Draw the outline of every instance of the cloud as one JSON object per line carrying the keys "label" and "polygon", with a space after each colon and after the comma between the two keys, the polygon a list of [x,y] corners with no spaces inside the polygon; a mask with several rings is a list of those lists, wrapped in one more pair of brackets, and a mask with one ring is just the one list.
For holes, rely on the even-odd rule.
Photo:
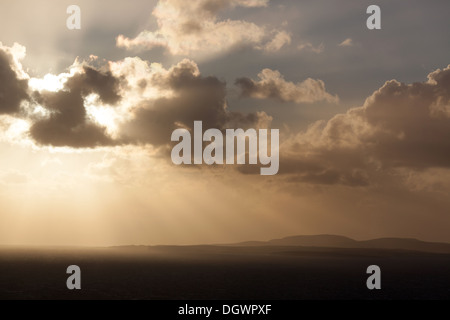
{"label": "cloud", "polygon": [[[195,120],[202,120],[204,128],[270,128],[272,118],[264,112],[245,113],[229,110],[226,100],[227,94],[226,83],[213,76],[203,76],[194,60],[185,59],[168,69],[159,64],[151,64],[136,57],[109,63],[105,66],[98,68],[77,61],[66,74],[43,77],[39,89],[18,86],[24,97],[12,109],[17,113],[23,100],[28,100],[29,105],[19,120],[14,114],[4,114],[0,120],[2,130],[9,136],[20,137],[24,131],[38,145],[79,148],[92,148],[103,146],[146,144],[167,149],[172,131],[181,127],[191,130]],[[395,175],[408,176],[407,172],[433,170],[437,168],[450,169],[450,67],[430,73],[426,82],[406,84],[391,79],[366,99],[364,105],[335,116],[331,120],[315,122],[307,130],[285,139],[280,148],[280,175],[284,175],[288,181],[327,185],[366,186],[378,183]],[[299,83],[287,82],[278,71],[263,69],[256,80],[241,77],[236,82],[243,96],[261,99],[273,98],[281,101],[301,103],[320,101],[336,102],[338,98],[329,94],[321,80],[308,79]],[[18,61],[24,55],[24,47],[17,46],[0,50],[2,77],[10,78],[13,83],[27,83],[29,77],[23,71]],[[91,105],[108,108],[115,114],[116,130],[114,136],[88,110]],[[55,81],[59,82],[56,91],[45,90],[45,83],[53,86]],[[253,167],[242,166],[237,169],[244,173],[253,173]],[[420,174],[420,181],[436,181],[425,176]],[[8,99],[10,91],[3,93],[2,99]]]}
{"label": "cloud", "polygon": [[289,33],[285,31],[278,31],[272,40],[265,44],[264,49],[267,52],[276,52],[280,50],[283,46],[288,45],[291,43],[291,37]]}
{"label": "cloud", "polygon": [[129,143],[147,143],[157,146],[162,146],[170,143],[170,137],[173,130],[182,127],[192,129],[194,121],[199,120],[203,121],[203,129],[214,128],[223,129],[232,125],[244,128],[266,126],[270,124],[271,118],[263,112],[246,114],[229,111],[226,104],[226,84],[215,77],[202,77],[195,62],[185,59],[167,71],[157,72],[149,79],[148,85],[173,92],[171,96],[143,101],[132,109],[133,118],[121,126],[120,130],[123,136],[122,138]]}
{"label": "cloud", "polygon": [[330,94],[326,91],[324,82],[321,80],[316,80],[309,78],[302,82],[296,83],[286,81],[279,71],[268,69],[263,69],[258,75],[259,80],[257,81],[245,77],[237,79],[235,83],[241,90],[241,95],[245,97],[250,97],[260,99],[265,99],[270,98],[277,99],[283,102],[310,103],[318,101],[338,102],[338,97]]}
{"label": "cloud", "polygon": [[348,38],[346,39],[339,44],[338,46],[345,47],[350,47],[354,45],[353,42],[354,41],[350,38]]}
{"label": "cloud", "polygon": [[1,181],[7,184],[23,184],[27,183],[29,179],[27,175],[21,172],[13,170],[10,171],[1,175]]}
{"label": "cloud", "polygon": [[[24,54],[24,48],[16,44],[11,48],[3,46],[0,41],[0,115],[5,114],[14,114],[19,112],[23,100],[28,100],[28,80],[18,76],[23,76],[21,65],[17,62]],[[19,58],[15,57],[19,55]]]}
{"label": "cloud", "polygon": [[302,43],[297,47],[299,51],[308,50],[310,51],[318,54],[323,52],[325,48],[324,44],[322,43],[316,47],[311,44],[312,43],[307,42],[306,43]]}
{"label": "cloud", "polygon": [[376,183],[385,176],[431,169],[442,168],[450,169],[450,99],[450,66],[442,70],[437,70],[429,74],[426,82],[406,84],[394,80],[388,81],[368,98],[362,107],[354,108],[343,114],[339,114],[326,122],[322,121],[311,125],[309,129],[288,140],[281,148],[280,173],[293,174],[298,181],[329,184],[364,185]]}
{"label": "cloud", "polygon": [[[29,121],[29,137],[39,145],[79,148],[93,148],[101,146],[150,144],[155,147],[169,147],[172,130],[182,127],[191,130],[194,121],[201,120],[205,130],[209,128],[268,128],[271,124],[272,118],[264,112],[245,113],[228,110],[226,83],[213,76],[203,76],[194,60],[185,59],[168,69],[158,64],[151,64],[138,58],[127,58],[99,68],[76,62],[67,74],[44,78],[43,83],[59,80],[62,87],[54,91],[40,89],[28,94],[32,88],[23,87],[24,99],[29,99],[30,106],[19,121]],[[307,130],[285,139],[280,148],[280,174],[286,176],[288,181],[330,185],[367,186],[380,181],[394,172],[425,170],[450,167],[450,66],[442,70],[437,70],[429,74],[426,82],[406,84],[393,80],[388,81],[368,98],[362,106],[337,115],[330,120],[313,123]],[[308,103],[318,101],[336,102],[338,98],[327,93],[323,81],[311,79],[296,83],[286,81],[278,71],[265,69],[258,76],[258,81],[248,78],[239,78],[236,82],[243,96],[261,99],[273,98],[285,102]],[[4,74],[17,83],[28,78],[17,62],[17,55],[1,49]],[[117,130],[114,136],[88,111],[90,105],[109,108],[115,113]],[[4,115],[3,124],[5,131],[11,130],[12,115]],[[237,168],[244,173],[253,173],[252,168],[244,166]],[[20,125],[20,133],[28,127]],[[16,104],[14,111],[18,112],[20,105]],[[41,108],[43,112],[32,112],[37,110]]]}
{"label": "cloud", "polygon": [[83,66],[80,71],[68,79],[64,85],[64,89],[56,92],[43,91],[41,92],[35,92],[33,97],[36,103],[40,105],[46,109],[50,115],[36,121],[32,125],[30,129],[30,136],[39,144],[60,147],[66,146],[76,148],[92,148],[98,146],[111,145],[115,143],[110,136],[106,133],[106,128],[99,125],[89,118],[86,111],[85,102],[86,97],[92,94],[96,94],[100,103],[113,105],[120,101],[119,88],[120,80],[114,77],[109,70],[101,71],[88,66]]}
{"label": "cloud", "polygon": [[[224,129],[230,127],[251,128],[267,128],[273,119],[264,112],[244,113],[229,110],[226,101],[226,83],[213,76],[203,77],[194,61],[185,59],[168,69],[157,63],[150,64],[136,57],[108,63],[99,67],[92,67],[98,61],[98,57],[91,57],[89,61],[81,62],[77,59],[68,72],[57,75],[48,74],[41,78],[31,78],[29,88],[23,87],[24,98],[29,99],[27,107],[18,119],[15,115],[4,115],[0,120],[2,138],[13,141],[24,140],[42,146],[81,148],[93,148],[105,146],[150,144],[155,147],[166,147],[170,145],[172,131],[179,127],[192,128],[194,121],[201,120],[205,129],[212,128]],[[13,81],[21,83],[14,69],[21,70],[21,66],[16,63],[17,57],[5,50],[0,52],[4,54],[5,73]],[[18,111],[20,100],[15,100],[14,112]],[[24,72],[25,85],[30,77]],[[6,94],[1,98],[10,99]]]}
{"label": "cloud", "polygon": [[153,16],[157,19],[158,29],[154,31],[144,30],[133,39],[120,35],[116,39],[117,46],[131,50],[149,50],[159,46],[165,48],[173,55],[194,55],[199,58],[221,54],[238,46],[246,45],[271,52],[279,50],[285,45],[290,43],[290,35],[284,31],[278,31],[273,39],[268,39],[268,33],[264,28],[253,23],[241,20],[219,20],[218,15],[222,10],[238,7],[266,7],[269,0],[198,0],[190,1],[188,6],[184,0],[160,0],[153,11]]}

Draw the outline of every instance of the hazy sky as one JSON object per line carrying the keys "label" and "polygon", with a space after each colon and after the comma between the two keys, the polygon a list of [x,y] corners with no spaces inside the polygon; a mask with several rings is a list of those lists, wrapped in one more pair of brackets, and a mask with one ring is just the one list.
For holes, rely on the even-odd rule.
{"label": "hazy sky", "polygon": [[[0,244],[94,245],[214,243],[269,239],[296,234],[339,234],[361,239],[381,237],[413,237],[436,241],[450,241],[450,82],[449,1],[358,1],[206,0],[114,1],[17,0],[0,3]],[[170,133],[178,127],[192,129],[194,120],[202,120],[205,128],[280,128],[280,170],[277,176],[261,176],[249,166],[175,167],[170,160]],[[372,4],[380,5],[382,30],[368,30],[366,8]],[[81,30],[66,29],[67,9],[72,3],[81,7]]]}

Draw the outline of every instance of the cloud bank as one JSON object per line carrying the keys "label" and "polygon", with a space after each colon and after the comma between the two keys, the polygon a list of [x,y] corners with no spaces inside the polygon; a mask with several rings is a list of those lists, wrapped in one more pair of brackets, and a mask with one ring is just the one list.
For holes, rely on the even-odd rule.
{"label": "cloud bank", "polygon": [[[172,131],[181,127],[191,129],[195,120],[203,121],[204,128],[267,128],[273,119],[264,112],[245,113],[229,110],[226,101],[226,83],[213,76],[203,77],[195,62],[185,59],[168,69],[163,68],[160,64],[151,64],[136,57],[108,63],[100,67],[92,66],[99,58],[92,56],[90,61],[76,61],[69,69],[68,73],[57,75],[47,75],[42,79],[19,79],[17,74],[24,70],[15,71],[17,65],[9,47],[0,50],[1,81],[4,92],[0,97],[2,113],[13,116],[0,122],[7,132],[17,121],[24,121],[29,125],[25,135],[35,144],[42,146],[80,148],[91,148],[121,145],[149,145],[160,147],[169,145]],[[27,102],[27,107],[18,115],[22,101]]]}
{"label": "cloud bank", "polygon": [[[108,63],[96,68],[92,62],[75,62],[66,74],[48,75],[41,79],[32,79],[23,71],[20,61],[24,56],[25,48],[15,44],[12,48],[0,46],[0,124],[3,132],[10,133],[18,128],[37,146],[84,148],[133,145],[150,145],[157,148],[169,146],[172,131],[178,128],[192,129],[194,120],[202,120],[205,128],[269,128],[273,119],[263,111],[247,113],[228,109],[226,83],[214,76],[203,76],[194,60],[185,59],[167,69],[160,64],[147,62],[136,57]],[[407,84],[391,79],[366,99],[364,105],[335,116],[329,120],[313,123],[307,130],[296,133],[283,139],[280,151],[280,176],[288,177],[287,181],[314,184],[343,185],[356,187],[373,185],[390,175],[414,175],[425,181],[427,177],[415,173],[425,170],[450,169],[450,66],[429,73],[427,81]],[[278,70],[264,69],[256,81],[250,78],[237,78],[236,83],[244,97],[263,99],[273,98],[285,102],[308,103],[319,101],[337,102],[337,97],[327,92],[321,80],[308,79],[299,83],[287,82]],[[252,168],[243,165],[238,169],[244,173],[253,173]],[[44,85],[53,85],[52,91]]]}
{"label": "cloud bank", "polygon": [[294,175],[298,181],[327,184],[342,184],[360,186],[376,183],[383,174],[396,174],[402,170],[417,171],[438,168],[450,168],[450,95],[450,65],[446,68],[429,73],[427,81],[409,84],[401,83],[395,80],[388,81],[368,98],[362,107],[354,108],[343,114],[338,114],[327,122],[321,121],[312,125],[305,131],[288,140],[282,147],[281,172]]}

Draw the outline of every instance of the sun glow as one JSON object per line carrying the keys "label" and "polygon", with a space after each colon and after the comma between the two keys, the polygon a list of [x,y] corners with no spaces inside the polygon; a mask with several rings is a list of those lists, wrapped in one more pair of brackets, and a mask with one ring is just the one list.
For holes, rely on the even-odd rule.
{"label": "sun glow", "polygon": [[89,117],[93,120],[100,125],[105,127],[108,133],[114,137],[118,130],[117,124],[119,120],[119,116],[115,109],[109,106],[99,106],[97,102],[98,102],[98,95],[92,94],[85,98],[85,105],[86,111]]}
{"label": "sun glow", "polygon": [[32,142],[26,137],[30,127],[30,123],[28,121],[21,119],[16,119],[12,117],[4,115],[0,117],[0,127],[2,130],[0,133],[0,141],[4,140],[12,143],[16,143],[24,145],[28,145]]}
{"label": "sun glow", "polygon": [[67,74],[54,75],[52,74],[47,74],[42,78],[31,78],[29,81],[29,85],[32,89],[36,90],[41,91],[45,90],[46,91],[56,92],[63,89],[64,88],[64,84],[67,80],[67,76],[70,76]]}
{"label": "sun glow", "polygon": [[109,107],[101,107],[89,106],[91,107],[87,107],[88,114],[99,124],[107,128],[108,133],[113,134],[117,131],[117,126],[116,121],[117,115],[113,109]]}

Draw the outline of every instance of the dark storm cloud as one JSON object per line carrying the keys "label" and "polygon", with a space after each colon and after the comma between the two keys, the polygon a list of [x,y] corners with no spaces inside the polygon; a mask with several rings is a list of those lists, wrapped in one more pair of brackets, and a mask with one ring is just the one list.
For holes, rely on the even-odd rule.
{"label": "dark storm cloud", "polygon": [[106,133],[106,129],[90,121],[87,116],[85,105],[85,97],[92,93],[98,94],[100,101],[104,103],[113,105],[120,101],[121,97],[119,94],[120,85],[120,81],[116,78],[108,71],[103,72],[87,66],[85,66],[82,73],[73,75],[66,83],[63,90],[56,92],[35,92],[34,99],[50,112],[50,116],[45,119],[39,120],[32,125],[30,129],[31,136],[38,144],[55,146],[59,147],[66,146],[77,148],[95,147],[105,145],[111,145],[115,143]]}
{"label": "dark storm cloud", "polygon": [[22,101],[28,99],[28,95],[27,91],[28,87],[28,80],[23,80],[18,78],[16,73],[11,66],[13,65],[12,56],[8,53],[0,49],[0,114],[13,114],[18,112]]}
{"label": "dark storm cloud", "polygon": [[438,70],[428,75],[428,81],[420,83],[406,84],[393,80],[387,82],[367,99],[364,106],[350,110],[346,113],[337,115],[327,122],[317,123],[281,147],[280,174],[294,174],[299,181],[314,183],[356,185],[354,186],[367,185],[373,177],[397,168],[408,168],[414,170],[421,170],[431,168],[450,168],[450,66],[443,70]]}
{"label": "dark storm cloud", "polygon": [[386,82],[384,86],[367,99],[363,107],[349,112],[343,117],[336,117],[329,122],[328,130],[330,139],[344,138],[353,135],[360,141],[359,146],[360,152],[364,148],[378,161],[382,167],[411,167],[419,169],[434,167],[450,167],[450,67],[429,74],[428,81],[420,83],[406,84],[394,80]]}
{"label": "dark storm cloud", "polygon": [[121,98],[119,91],[120,80],[113,76],[109,70],[104,72],[95,69],[91,67],[85,66],[83,69],[83,73],[75,75],[67,81],[66,86],[69,90],[79,92],[82,96],[86,96],[92,93],[97,93],[103,103],[112,105],[117,103]]}
{"label": "dark storm cloud", "polygon": [[226,109],[226,84],[215,77],[204,77],[199,74],[197,67],[194,63],[188,60],[184,60],[174,67],[166,74],[158,74],[153,77],[151,85],[167,90],[173,91],[174,96],[143,102],[134,111],[134,119],[123,125],[121,129],[125,141],[143,143],[148,143],[158,146],[170,143],[171,132],[176,129],[182,127],[192,129],[195,120],[203,121],[203,129],[214,128],[223,129],[230,125],[237,125],[243,128],[258,126],[263,121],[270,121],[268,116],[264,113],[257,113],[243,114],[239,112],[231,112]]}

